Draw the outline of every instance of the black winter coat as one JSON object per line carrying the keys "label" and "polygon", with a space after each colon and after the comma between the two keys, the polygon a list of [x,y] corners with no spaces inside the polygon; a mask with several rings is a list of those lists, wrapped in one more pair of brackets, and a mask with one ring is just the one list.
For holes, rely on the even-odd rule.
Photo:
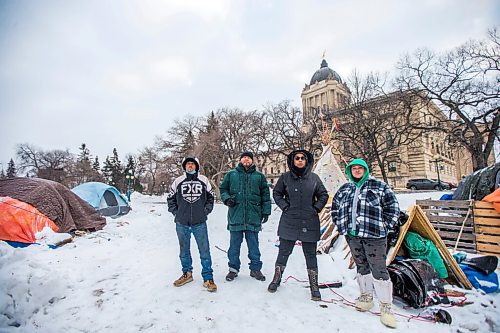
{"label": "black winter coat", "polygon": [[[278,236],[284,239],[294,241],[298,240],[306,242],[317,242],[320,238],[320,223],[318,214],[327,203],[329,196],[327,191],[318,175],[311,172],[314,161],[313,155],[307,151],[303,150],[296,150],[289,154],[287,161],[289,169],[292,170],[281,175],[273,191],[273,197],[276,203],[283,211],[280,220],[278,231]],[[303,153],[307,158],[307,165],[304,173],[300,175],[294,170],[293,159],[296,153]]]}
{"label": "black winter coat", "polygon": [[185,174],[175,179],[171,186],[170,192],[167,197],[168,211],[172,213],[175,217],[175,222],[185,225],[193,225],[206,222],[207,216],[213,209],[214,200],[213,191],[209,182],[205,176],[196,174]]}

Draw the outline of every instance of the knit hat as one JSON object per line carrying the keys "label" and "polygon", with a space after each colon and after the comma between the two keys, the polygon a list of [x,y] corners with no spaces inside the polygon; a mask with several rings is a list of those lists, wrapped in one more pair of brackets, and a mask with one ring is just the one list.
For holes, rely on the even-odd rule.
{"label": "knit hat", "polygon": [[252,159],[253,161],[254,157],[254,156],[252,152],[248,151],[244,151],[242,154],[241,152],[240,159],[246,156]]}

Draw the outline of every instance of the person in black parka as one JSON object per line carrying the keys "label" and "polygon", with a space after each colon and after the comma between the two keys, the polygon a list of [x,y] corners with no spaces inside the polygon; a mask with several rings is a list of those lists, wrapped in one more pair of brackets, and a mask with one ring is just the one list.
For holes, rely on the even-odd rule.
{"label": "person in black parka", "polygon": [[321,300],[318,284],[318,270],[316,254],[317,242],[320,238],[320,222],[318,214],[327,203],[329,195],[318,175],[311,171],[314,163],[313,155],[305,150],[295,150],[288,155],[287,163],[290,170],[279,177],[273,192],[273,198],[282,211],[278,229],[278,234],[280,243],[278,256],[276,261],[274,277],[268,288],[268,292],[275,292],[280,284],[282,275],[290,255],[297,240],[301,241],[309,279],[311,292],[311,299],[317,301]]}

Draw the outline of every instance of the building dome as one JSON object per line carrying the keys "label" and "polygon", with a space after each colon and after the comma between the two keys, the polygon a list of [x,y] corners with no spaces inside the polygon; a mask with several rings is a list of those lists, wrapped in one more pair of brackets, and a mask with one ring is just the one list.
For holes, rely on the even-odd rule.
{"label": "building dome", "polygon": [[323,59],[320,68],[314,74],[311,79],[310,84],[311,85],[317,82],[323,81],[328,79],[332,79],[336,80],[340,83],[342,83],[341,76],[333,70],[329,68],[327,63],[325,59]]}

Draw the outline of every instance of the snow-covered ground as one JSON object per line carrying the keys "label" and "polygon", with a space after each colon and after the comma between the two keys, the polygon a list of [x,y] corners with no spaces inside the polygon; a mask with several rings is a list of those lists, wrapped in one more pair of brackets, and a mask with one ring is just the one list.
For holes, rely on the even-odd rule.
{"label": "snow-covered ground", "polygon": [[[246,244],[242,245],[242,268],[239,276],[234,282],[226,282],[227,262],[225,250],[228,246],[229,235],[226,229],[226,207],[217,203],[208,221],[215,281],[220,289],[215,293],[208,293],[202,286],[199,258],[194,240],[192,244],[194,281],[180,288],[174,287],[172,283],[181,273],[178,255],[178,246],[172,215],[168,213],[164,197],[150,197],[134,194],[132,198],[133,211],[120,219],[108,219],[108,225],[101,231],[76,238],[73,242],[54,250],[44,246],[35,245],[22,249],[15,249],[0,240],[0,332],[205,332],[302,332],[307,331],[340,332],[385,332],[389,330],[380,323],[377,314],[358,312],[346,302],[354,300],[358,293],[354,270],[349,270],[341,252],[318,256],[320,282],[341,281],[344,287],[332,290],[322,290],[323,302],[311,302],[306,282],[307,276],[301,248],[297,246],[290,258],[284,277],[292,276],[273,295],[266,290],[272,276],[277,250],[275,243],[280,211],[273,206],[273,214],[260,235],[260,242],[266,282],[257,281],[249,276]],[[403,303],[396,302],[395,311],[398,315],[398,327],[394,332],[500,332],[500,293],[485,295],[478,291],[467,291],[467,298],[471,305],[446,308],[454,319],[451,325],[426,322],[407,318],[418,314],[419,310],[405,308]],[[406,209],[419,198],[439,198],[443,193],[428,192],[398,195],[402,209]]]}

